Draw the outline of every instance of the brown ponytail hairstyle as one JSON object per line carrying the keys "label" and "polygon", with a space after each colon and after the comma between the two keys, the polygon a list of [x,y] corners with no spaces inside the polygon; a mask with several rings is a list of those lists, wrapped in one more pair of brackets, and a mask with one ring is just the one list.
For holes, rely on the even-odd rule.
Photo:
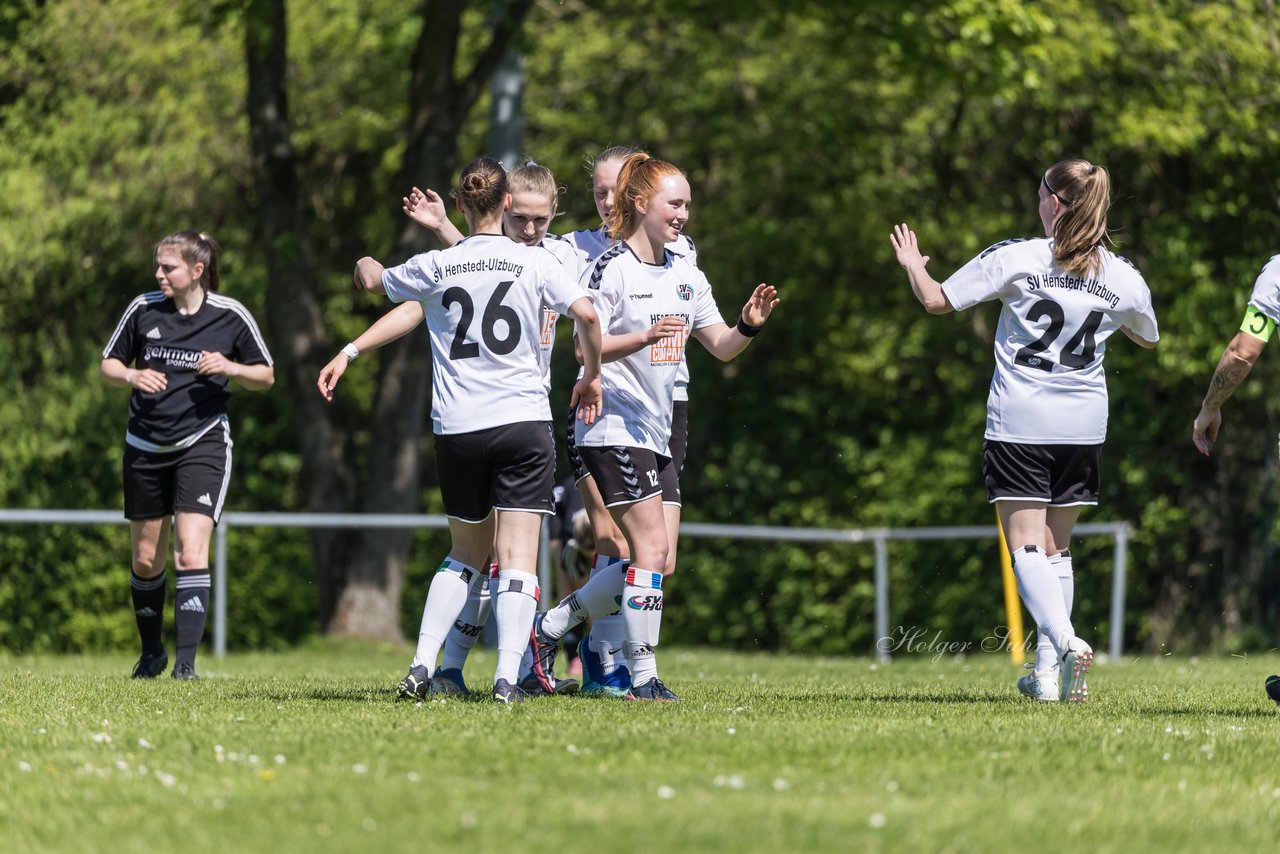
{"label": "brown ponytail hairstyle", "polygon": [[175,247],[186,264],[191,267],[198,263],[203,264],[203,271],[199,280],[207,292],[217,292],[220,282],[219,260],[220,246],[209,234],[190,231],[181,231],[166,236],[156,245],[156,251],[165,246]]}
{"label": "brown ponytail hairstyle", "polygon": [[500,208],[509,191],[508,176],[502,165],[497,161],[489,157],[480,157],[467,164],[460,174],[459,187],[451,194],[464,202],[468,209],[478,215],[487,215]]}
{"label": "brown ponytail hairstyle", "polygon": [[1046,171],[1044,180],[1050,193],[1058,198],[1063,207],[1053,224],[1054,254],[1055,260],[1062,269],[1075,276],[1085,278],[1100,270],[1101,259],[1097,251],[1107,236],[1107,214],[1111,202],[1109,173],[1103,166],[1092,164],[1082,158],[1057,162]]}
{"label": "brown ponytail hairstyle", "polygon": [[619,173],[615,194],[615,204],[605,225],[611,238],[615,240],[625,239],[633,234],[639,226],[640,216],[637,206],[640,201],[652,199],[660,190],[661,182],[665,177],[675,175],[684,176],[683,172],[672,164],[651,157],[646,153],[640,152],[630,156],[625,160]]}

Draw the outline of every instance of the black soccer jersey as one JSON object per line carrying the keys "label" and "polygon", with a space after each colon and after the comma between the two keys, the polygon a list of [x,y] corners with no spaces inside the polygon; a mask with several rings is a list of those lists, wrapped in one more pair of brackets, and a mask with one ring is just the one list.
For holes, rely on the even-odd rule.
{"label": "black soccer jersey", "polygon": [[171,299],[156,291],[139,296],[130,303],[103,352],[103,358],[115,358],[138,369],[151,369],[166,374],[167,388],[156,394],[145,394],[135,389],[131,396],[126,442],[132,446],[151,451],[172,451],[189,446],[226,415],[230,380],[224,376],[202,376],[195,370],[202,351],[219,352],[227,358],[245,365],[272,364],[271,357],[255,320],[242,304],[233,299],[210,292],[197,312],[182,316]]}

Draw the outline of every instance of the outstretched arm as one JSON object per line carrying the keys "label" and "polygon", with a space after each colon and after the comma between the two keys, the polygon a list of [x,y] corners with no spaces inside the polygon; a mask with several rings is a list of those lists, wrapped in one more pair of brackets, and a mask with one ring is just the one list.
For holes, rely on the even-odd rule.
{"label": "outstretched arm", "polygon": [[1242,331],[1236,334],[1224,351],[1213,376],[1201,408],[1193,424],[1193,442],[1201,453],[1208,456],[1213,443],[1216,442],[1222,419],[1221,407],[1248,374],[1262,351],[1265,342]]}
{"label": "outstretched arm", "polygon": [[463,240],[463,235],[448,218],[445,205],[441,197],[434,191],[429,188],[424,191],[414,186],[407,197],[402,197],[402,210],[413,221],[433,232],[446,248]]}
{"label": "outstretched arm", "polygon": [[729,361],[744,351],[780,302],[776,288],[770,285],[762,283],[756,287],[744,306],[736,327],[721,323],[696,329],[693,333],[706,349],[722,361]]}
{"label": "outstretched arm", "polygon": [[421,303],[414,301],[408,301],[398,305],[380,318],[367,330],[348,345],[323,368],[317,382],[318,389],[327,401],[332,401],[333,391],[350,363],[361,353],[378,348],[405,335],[422,323],[424,315]]}
{"label": "outstretched arm", "polygon": [[929,314],[946,314],[955,310],[939,284],[925,269],[930,257],[920,254],[915,233],[904,223],[895,226],[890,238],[896,254],[898,262],[908,274],[909,280],[916,297]]}

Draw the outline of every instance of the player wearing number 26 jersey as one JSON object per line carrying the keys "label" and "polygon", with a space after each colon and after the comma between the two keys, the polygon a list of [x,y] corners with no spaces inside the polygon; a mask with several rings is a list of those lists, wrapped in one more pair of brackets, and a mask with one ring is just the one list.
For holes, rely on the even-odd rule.
{"label": "player wearing number 26 jersey", "polygon": [[1103,363],[1107,339],[1124,325],[1149,342],[1159,338],[1149,290],[1140,273],[1127,260],[1099,247],[1099,267],[1091,276],[1070,275],[1055,263],[1052,238],[1007,241],[990,247],[941,284],[942,291],[957,311],[987,300],[999,299],[1005,304],[999,318],[995,342],[996,366],[987,403],[986,439],[1014,443],[1093,445],[1105,441],[1108,412],[1108,398]]}
{"label": "player wearing number 26 jersey", "polygon": [[[432,415],[435,434],[463,433],[525,421],[551,421],[551,415],[539,361],[542,305],[563,314],[584,294],[569,269],[543,247],[518,244],[498,234],[476,234],[445,250],[424,253],[382,273],[382,286],[393,301],[417,300],[422,304],[431,341],[434,365]],[[536,319],[526,330],[521,320]]]}

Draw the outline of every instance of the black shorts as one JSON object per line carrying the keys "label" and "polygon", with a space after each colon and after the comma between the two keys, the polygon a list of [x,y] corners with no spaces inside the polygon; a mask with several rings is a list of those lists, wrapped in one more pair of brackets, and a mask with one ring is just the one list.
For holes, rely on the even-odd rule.
{"label": "black shorts", "polygon": [[191,446],[181,450],[168,452],[145,451],[126,444],[123,460],[123,477],[126,519],[143,520],[171,517],[175,512],[195,512],[212,517],[216,523],[220,517],[226,496],[232,465],[232,444],[228,422],[223,421],[210,429]]}
{"label": "black shorts", "polygon": [[984,443],[984,475],[990,501],[1008,500],[1041,501],[1051,506],[1096,505],[1100,486],[1100,460],[1102,445],[1043,445],[1011,443],[988,440]]}
{"label": "black shorts", "polygon": [[566,451],[573,473],[575,483],[590,475],[583,461],[575,440],[575,427],[577,419],[577,406],[570,406],[566,422]]}
{"label": "black shorts", "polygon": [[[682,472],[686,455],[688,439],[688,401],[674,401],[671,433],[669,439],[669,449],[675,469],[676,484],[673,492],[664,490],[664,503],[680,504],[678,479]],[[566,444],[568,457],[573,471],[575,482],[579,481],[591,474],[584,463],[575,442],[576,407],[570,407],[566,424]],[[669,500],[668,493],[675,497]]]}
{"label": "black shorts", "polygon": [[554,481],[555,453],[550,422],[521,422],[468,433],[433,435],[441,493],[446,513],[449,517],[472,523],[483,522],[494,509],[546,513],[552,513]]}
{"label": "black shorts", "polygon": [[634,503],[655,495],[661,495],[663,504],[680,505],[679,486],[675,468],[671,458],[643,448],[618,446],[604,447],[579,446],[578,451],[590,475],[594,478],[606,507],[611,507]]}
{"label": "black shorts", "polygon": [[669,439],[669,449],[676,471],[677,477],[682,473],[686,455],[688,440],[688,411],[689,405],[687,400],[682,401],[678,400],[673,402],[672,424],[671,433]]}

